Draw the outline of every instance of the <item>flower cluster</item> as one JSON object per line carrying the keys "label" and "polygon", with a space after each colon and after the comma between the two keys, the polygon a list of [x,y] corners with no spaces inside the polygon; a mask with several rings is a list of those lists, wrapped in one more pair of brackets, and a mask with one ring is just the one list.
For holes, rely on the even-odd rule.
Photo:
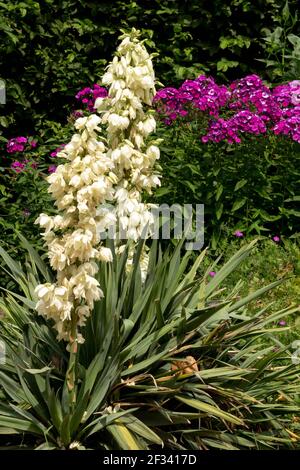
{"label": "flower cluster", "polygon": [[157,108],[157,112],[166,115],[165,122],[167,124],[171,124],[172,121],[176,120],[178,116],[182,117],[187,116],[188,112],[184,107],[180,99],[180,96],[177,89],[171,87],[167,87],[157,92],[153,99],[153,103],[159,102]]}
{"label": "flower cluster", "polygon": [[300,102],[300,80],[295,80],[286,84],[277,86],[273,90],[273,95],[278,103],[284,108],[289,107],[287,106],[293,105],[297,106]]}
{"label": "flower cluster", "polygon": [[54,173],[56,171],[57,167],[56,165],[50,165],[48,168],[48,172],[50,173]]}
{"label": "flower cluster", "polygon": [[256,112],[260,117],[264,121],[276,120],[280,118],[281,112],[280,108],[272,96],[271,90],[263,84],[263,81],[256,75],[250,75],[235,81],[230,86],[230,100],[229,107],[230,109],[239,110],[247,109]]}
{"label": "flower cluster", "polygon": [[6,145],[6,150],[9,155],[18,154],[19,159],[11,163],[10,168],[16,173],[20,173],[26,170],[37,169],[37,163],[26,157],[28,152],[37,147],[37,141],[30,137],[19,136],[12,138],[8,141]]}
{"label": "flower cluster", "polygon": [[282,118],[276,123],[273,129],[276,135],[280,134],[285,135],[291,137],[295,141],[300,143],[300,105],[296,106],[292,108],[286,108],[282,114]]}
{"label": "flower cluster", "polygon": [[37,287],[38,301],[37,308],[38,312],[49,318],[53,319],[60,339],[71,340],[70,336],[72,320],[79,326],[83,326],[92,309],[95,301],[101,298],[103,294],[95,275],[98,269],[95,260],[103,260],[110,261],[112,257],[110,250],[101,246],[97,224],[103,217],[97,215],[97,209],[99,205],[107,200],[111,200],[113,195],[112,187],[115,176],[111,172],[113,165],[111,159],[107,157],[105,146],[98,138],[99,126],[101,120],[99,116],[92,114],[88,117],[80,118],[75,122],[75,127],[78,131],[58,155],[68,160],[66,164],[58,166],[55,170],[47,179],[50,184],[49,190],[55,200],[55,204],[62,214],[53,217],[42,213],[36,221],[44,230],[43,236],[48,248],[48,254],[52,268],[57,271],[57,282],[53,284],[45,284]]}
{"label": "flower cluster", "polygon": [[234,232],[234,236],[236,236],[238,238],[242,238],[244,237],[244,233],[239,230],[237,230]]}
{"label": "flower cluster", "polygon": [[7,144],[6,149],[8,153],[12,153],[23,152],[25,149],[28,139],[25,137],[20,136],[20,137],[13,138],[8,141]]}
{"label": "flower cluster", "polygon": [[25,163],[18,161],[14,161],[11,165],[11,169],[15,171],[17,173],[18,173],[22,172],[25,168],[26,167]]}
{"label": "flower cluster", "polygon": [[[145,190],[151,193],[151,188],[159,183],[158,177],[152,174],[154,164],[159,155],[159,149],[152,143],[147,146],[144,142],[145,137],[155,128],[155,121],[150,112],[143,112],[143,103],[151,105],[154,89],[154,76],[151,59],[146,50],[138,39],[138,32],[134,30],[130,35],[124,35],[115,57],[103,78],[103,83],[109,86],[109,99],[99,96],[95,101],[101,117],[97,114],[78,118],[75,123],[76,132],[70,142],[56,155],[66,159],[67,163],[58,166],[55,171],[48,177],[49,189],[61,214],[53,216],[41,213],[36,222],[44,229],[43,236],[47,246],[50,263],[53,269],[57,271],[56,282],[52,284],[48,283],[37,286],[36,291],[38,296],[37,311],[42,315],[53,320],[58,333],[58,338],[68,341],[70,345],[83,340],[77,329],[84,325],[93,308],[94,302],[104,296],[96,276],[98,269],[98,261],[108,262],[112,260],[112,254],[109,248],[103,247],[100,234],[118,220],[125,230],[127,238],[137,239],[149,218],[148,206],[141,202],[141,192]],[[101,132],[106,126],[107,138],[102,139]],[[109,210],[106,203],[111,202]]]}
{"label": "flower cluster", "polygon": [[58,156],[57,155],[65,146],[65,144],[61,144],[60,146],[55,149],[55,150],[50,153],[50,157],[54,158]]}
{"label": "flower cluster", "polygon": [[165,88],[159,91],[154,98],[154,102],[159,102],[158,112],[165,112],[167,115],[167,123],[174,120],[179,116],[186,116],[188,113],[187,109],[189,105],[203,112],[208,112],[208,115],[218,117],[220,107],[225,106],[229,98],[230,94],[226,87],[217,85],[212,78],[202,75],[194,80],[186,80],[178,90],[174,88]]}
{"label": "flower cluster", "polygon": [[264,120],[259,115],[247,110],[242,110],[237,113],[231,118],[226,120],[221,118],[211,121],[210,121],[206,135],[202,137],[202,142],[206,143],[210,140],[214,142],[219,142],[226,139],[230,143],[241,143],[240,133],[256,134],[257,135],[266,132],[266,126]]}
{"label": "flower cluster", "polygon": [[80,117],[83,117],[84,116],[84,112],[81,110],[76,110],[71,113],[71,117],[74,121],[75,120]]}
{"label": "flower cluster", "polygon": [[36,140],[29,140],[29,138],[23,136],[19,136],[19,137],[12,138],[8,141],[6,145],[6,149],[7,153],[13,154],[16,153],[23,152],[29,148],[34,148],[38,145]]}
{"label": "flower cluster", "polygon": [[[156,122],[151,108],[144,112],[144,104],[150,107],[155,93],[153,68],[151,58],[142,43],[139,42],[137,31],[133,30],[130,37],[125,34],[116,55],[103,77],[103,84],[109,87],[108,99],[97,98],[95,105],[102,116],[102,123],[106,125],[107,131],[109,148],[108,155],[114,163],[114,171],[117,177],[114,197],[116,202],[116,218],[119,222],[120,232],[116,234],[116,238],[122,238],[122,232],[126,233],[126,237],[136,241],[140,237],[146,225],[151,228],[153,221],[153,217],[148,205],[142,202],[142,192],[145,191],[151,194],[152,188],[160,185],[159,175],[155,173],[154,167],[160,154],[156,141],[145,143],[145,139],[155,130]],[[144,261],[143,266],[147,266]]]}
{"label": "flower cluster", "polygon": [[[10,165],[10,169],[17,173],[17,174],[29,171],[38,168],[39,154],[33,153],[31,152],[37,147],[38,143],[37,140],[31,137],[25,137],[21,136],[12,138],[7,142],[6,146],[6,150],[9,155],[17,154],[18,160],[13,161]],[[51,158],[55,158],[62,149],[64,148],[65,144],[62,144],[49,154]],[[56,169],[56,165],[51,164],[48,168],[48,173],[53,173]]]}
{"label": "flower cluster", "polygon": [[10,167],[13,171],[17,173],[21,173],[25,171],[28,171],[37,169],[38,165],[37,162],[29,160],[30,159],[24,159],[21,161],[14,161],[10,166]]}
{"label": "flower cluster", "polygon": [[[94,83],[93,87],[86,87],[78,92],[75,97],[78,100],[91,112],[95,111],[94,105],[97,98],[105,98],[107,95],[107,90],[99,85]],[[77,116],[75,115],[75,117],[79,117]]]}
{"label": "flower cluster", "polygon": [[184,116],[190,119],[190,112],[201,112],[208,122],[207,128],[202,136],[202,142],[219,142],[225,140],[230,143],[241,143],[241,135],[252,134],[258,135],[266,133],[268,129],[276,134],[286,135],[300,143],[300,81],[293,81],[285,85],[281,85],[270,90],[257,75],[251,75],[231,83],[229,87],[218,86],[212,78],[202,75],[194,80],[187,80],[178,88],[165,88],[159,91],[154,98],[158,112],[165,114],[165,122],[169,124],[178,118]]}

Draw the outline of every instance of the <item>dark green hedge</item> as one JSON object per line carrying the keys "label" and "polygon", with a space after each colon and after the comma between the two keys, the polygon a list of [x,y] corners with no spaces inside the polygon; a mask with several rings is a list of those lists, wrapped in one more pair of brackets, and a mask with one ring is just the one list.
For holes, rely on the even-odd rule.
{"label": "dark green hedge", "polygon": [[262,28],[272,26],[283,5],[283,0],[148,0],[122,1],[54,0],[12,0],[0,3],[0,78],[7,81],[8,102],[0,111],[0,131],[9,126],[5,133],[11,135],[34,131],[34,127],[41,127],[44,118],[63,121],[66,115],[66,108],[74,103],[74,94],[81,87],[97,81],[116,46],[119,28],[134,26],[144,30],[144,36],[148,38],[148,46],[160,54],[156,61],[156,72],[159,79],[166,85],[176,84],[184,78],[194,76],[204,71],[231,78],[265,67],[255,59],[262,55]]}

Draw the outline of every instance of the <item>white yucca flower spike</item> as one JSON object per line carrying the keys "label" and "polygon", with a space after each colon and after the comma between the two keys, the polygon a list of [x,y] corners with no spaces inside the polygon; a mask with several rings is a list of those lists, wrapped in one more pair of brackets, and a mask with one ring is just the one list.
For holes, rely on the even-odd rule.
{"label": "white yucca flower spike", "polygon": [[[77,329],[84,325],[94,306],[94,302],[102,297],[103,293],[95,276],[98,270],[97,262],[112,262],[112,254],[109,248],[102,246],[99,234],[107,229],[112,223],[119,222],[127,237],[135,241],[141,237],[144,227],[153,223],[152,216],[148,205],[142,202],[142,191],[151,192],[152,188],[160,184],[159,175],[153,170],[160,153],[155,141],[145,143],[145,139],[155,130],[155,121],[150,106],[155,93],[153,68],[151,58],[139,38],[139,32],[134,29],[130,34],[123,34],[117,53],[103,77],[103,84],[109,86],[109,97],[97,100],[95,104],[99,113],[77,119],[75,123],[76,132],[59,155],[67,160],[66,164],[58,166],[56,172],[48,177],[49,189],[61,214],[53,216],[41,213],[36,222],[44,229],[43,237],[47,246],[51,267],[58,273],[55,284],[48,283],[37,286],[36,291],[38,297],[37,310],[39,314],[53,320],[58,333],[58,338],[68,341],[72,352],[76,352],[77,343],[83,340]],[[144,278],[147,268],[147,255],[145,251],[142,257],[141,270]],[[107,132],[106,147],[98,134],[104,130]],[[107,210],[104,205],[109,202],[114,204],[114,209]]]}
{"label": "white yucca flower spike", "polygon": [[95,114],[76,120],[75,125],[77,132],[59,155],[68,161],[63,165],[59,165],[55,173],[51,174],[47,179],[50,185],[48,191],[54,196],[55,204],[62,214],[55,216],[51,216],[41,213],[36,222],[44,229],[44,238],[48,248],[48,254],[51,266],[57,273],[57,279],[55,284],[45,284],[37,286],[36,291],[38,298],[37,311],[48,319],[52,319],[58,332],[58,338],[72,343],[81,339],[76,328],[84,325],[93,308],[95,301],[101,298],[103,294],[98,282],[94,277],[98,270],[96,260],[107,261],[112,261],[112,255],[109,249],[102,246],[97,229],[97,225],[103,223],[103,216],[97,212],[98,206],[105,202],[112,200],[114,193],[112,179],[114,165],[111,159],[107,156],[105,146],[98,138],[98,133],[100,129],[101,118]]}
{"label": "white yucca flower spike", "polygon": [[[103,77],[103,84],[109,87],[109,97],[96,103],[98,107],[98,111],[102,116],[102,124],[107,125],[108,154],[115,164],[114,172],[118,177],[118,183],[115,189],[115,196],[116,204],[115,209],[116,217],[121,227],[126,233],[127,237],[135,241],[140,238],[146,225],[151,229],[154,221],[149,205],[142,203],[142,192],[151,193],[153,188],[160,185],[160,180],[155,167],[160,154],[156,141],[146,143],[145,139],[156,129],[156,121],[150,108],[155,91],[155,78],[151,58],[144,45],[139,39],[140,32],[134,29],[128,34],[123,34],[122,41],[117,50],[117,55],[108,67]],[[142,267],[142,276],[146,271],[147,265],[145,261],[147,256],[144,252]]]}

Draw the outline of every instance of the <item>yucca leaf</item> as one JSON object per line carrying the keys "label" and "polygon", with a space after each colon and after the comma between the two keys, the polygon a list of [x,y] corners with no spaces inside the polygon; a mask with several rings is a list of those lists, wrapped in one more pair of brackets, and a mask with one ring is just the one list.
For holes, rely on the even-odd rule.
{"label": "yucca leaf", "polygon": [[116,382],[118,377],[118,364],[113,360],[107,363],[105,369],[101,375],[96,382],[90,396],[90,400],[86,408],[85,415],[86,420],[97,410],[103,406],[103,400],[105,399],[106,395],[112,384]]}
{"label": "yucca leaf", "polygon": [[233,304],[229,308],[229,313],[233,311],[237,311],[237,310],[245,305],[249,304],[252,301],[261,296],[265,293],[281,284],[285,280],[278,280],[250,294],[237,302]]}
{"label": "yucca leaf", "polygon": [[121,423],[116,422],[110,425],[106,428],[112,436],[122,450],[146,450],[147,446],[142,445],[137,438],[125,425]]}
{"label": "yucca leaf", "polygon": [[28,241],[21,233],[17,232],[17,234],[20,239],[23,246],[28,252],[32,261],[32,264],[38,267],[39,270],[42,275],[44,280],[51,283],[53,279],[52,280],[53,276],[52,276],[50,271],[47,266],[38,253],[34,248]]}
{"label": "yucca leaf", "polygon": [[207,414],[210,415],[214,416],[237,425],[244,425],[244,424],[243,420],[216,407],[206,403],[200,401],[195,399],[189,399],[182,396],[176,396],[177,400],[178,400],[187,405],[200,411],[202,411]]}
{"label": "yucca leaf", "polygon": [[63,420],[61,424],[60,433],[61,438],[64,445],[67,446],[69,445],[71,441],[70,426],[70,415],[68,414],[63,417]]}
{"label": "yucca leaf", "polygon": [[8,374],[6,374],[0,370],[0,382],[1,386],[5,391],[15,402],[19,403],[24,402],[26,401],[26,397],[23,391],[20,387],[20,385],[17,381],[12,379]]}
{"label": "yucca leaf", "polygon": [[52,422],[59,433],[61,430],[63,420],[63,416],[61,404],[55,393],[53,389],[49,390],[48,389],[47,399],[47,403]]}
{"label": "yucca leaf", "polygon": [[50,367],[46,366],[40,369],[34,369],[28,368],[30,369],[25,369],[25,371],[33,375],[40,374],[45,374],[43,373],[48,372],[52,370]]}
{"label": "yucca leaf", "polygon": [[35,448],[35,450],[42,451],[54,450],[58,448],[57,447],[56,445],[51,443],[46,442],[44,443],[43,443],[39,445]]}
{"label": "yucca leaf", "polygon": [[128,375],[132,375],[142,370],[147,370],[152,364],[157,362],[162,358],[167,355],[166,351],[163,351],[144,360],[123,371],[121,374],[122,378]]}
{"label": "yucca leaf", "polygon": [[88,368],[86,372],[86,377],[83,394],[84,394],[88,391],[91,391],[100,372],[104,369],[105,365],[106,358],[110,344],[112,335],[108,334],[106,339],[100,350],[91,363]]}
{"label": "yucca leaf", "polygon": [[7,416],[0,415],[0,434],[4,434],[6,433],[6,429],[9,428],[17,433],[21,433],[26,432],[34,434],[38,434],[43,435],[43,433],[40,428],[36,426],[36,424],[31,421],[24,419]]}
{"label": "yucca leaf", "polygon": [[34,424],[35,424],[37,429],[40,429],[40,432],[44,434],[47,430],[43,423],[33,416],[33,414],[27,411],[19,406],[16,406],[12,404],[10,404],[10,406],[15,412],[17,414],[24,418],[30,422]]}
{"label": "yucca leaf", "polygon": [[106,414],[97,418],[84,427],[79,433],[78,437],[81,438],[84,434],[87,438],[88,437],[96,433],[101,430],[106,428],[109,424],[111,424],[116,420],[120,418],[137,410],[137,408],[131,408],[133,409],[118,411],[108,414]]}
{"label": "yucca leaf", "polygon": [[257,240],[253,240],[249,245],[244,246],[225,264],[209,282],[206,287],[206,297],[209,297],[221,282],[231,273],[236,269],[239,265],[250,253],[254,246],[257,242]]}
{"label": "yucca leaf", "polygon": [[123,363],[134,357],[138,357],[146,353],[151,345],[155,342],[157,342],[166,335],[174,330],[178,322],[178,321],[172,324],[168,324],[159,329],[159,330],[152,333],[145,338],[140,336],[135,339],[120,353],[120,357]]}
{"label": "yucca leaf", "polygon": [[127,415],[119,419],[119,421],[125,425],[128,429],[132,431],[136,434],[142,437],[148,441],[154,443],[158,445],[163,445],[163,443],[160,437],[152,430],[141,421],[134,416],[132,415]]}
{"label": "yucca leaf", "polygon": [[18,278],[23,279],[21,280],[26,281],[26,278],[24,273],[19,264],[20,263],[15,262],[11,256],[0,246],[0,255],[3,259],[6,264],[9,268],[12,274],[13,275],[14,275],[16,280],[18,280]]}
{"label": "yucca leaf", "polygon": [[232,380],[235,376],[239,379],[250,372],[249,371],[248,369],[244,369],[231,365],[233,366],[217,367],[201,370],[196,374],[202,379],[205,380],[216,378],[223,378],[227,380],[229,379]]}
{"label": "yucca leaf", "polygon": [[165,323],[164,321],[163,314],[161,306],[160,301],[161,300],[157,299],[153,302],[155,302],[156,309],[154,310],[156,311],[157,327],[158,329],[163,327]]}
{"label": "yucca leaf", "polygon": [[36,304],[37,303],[31,300],[26,297],[20,295],[16,293],[12,292],[7,289],[0,286],[0,289],[8,293],[12,296],[19,300],[31,309],[35,309]]}
{"label": "yucca leaf", "polygon": [[71,418],[70,423],[70,432],[72,436],[77,430],[80,424],[86,410],[88,402],[90,397],[90,393],[88,391],[83,398],[77,401],[75,410]]}
{"label": "yucca leaf", "polygon": [[200,265],[204,259],[207,252],[205,248],[199,255],[194,263],[192,267],[189,271],[184,277],[180,284],[179,284],[177,289],[178,291],[183,289],[186,285],[193,283],[194,280]]}

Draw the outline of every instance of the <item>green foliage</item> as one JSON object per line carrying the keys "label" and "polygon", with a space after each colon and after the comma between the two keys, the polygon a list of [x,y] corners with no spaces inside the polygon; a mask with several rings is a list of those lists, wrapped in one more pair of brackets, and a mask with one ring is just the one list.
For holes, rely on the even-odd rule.
{"label": "green foliage", "polygon": [[11,170],[4,169],[5,173],[2,177],[3,181],[0,206],[1,210],[0,219],[0,223],[3,242],[7,249],[13,250],[17,250],[18,240],[14,230],[21,230],[33,243],[38,242],[38,231],[33,224],[36,217],[46,207],[51,205],[50,198],[47,193],[47,185],[44,180],[44,175],[38,170],[29,167],[25,172],[18,174]]}
{"label": "green foliage", "polygon": [[[224,284],[224,295],[226,295],[227,290],[231,291],[239,281],[240,285],[239,295],[244,296],[259,289],[262,284],[267,284],[285,278],[285,281],[276,289],[269,292],[263,297],[255,301],[249,308],[255,312],[255,308],[267,306],[272,301],[274,308],[278,309],[300,305],[300,249],[299,244],[295,240],[282,238],[279,243],[261,236],[259,240],[252,252],[252,256],[246,259],[244,263],[229,276]],[[228,233],[221,241],[217,252],[209,252],[203,265],[203,269],[207,269],[216,256],[216,254],[220,254],[220,258],[214,269],[215,273],[227,260],[242,246],[248,244],[252,237],[246,237],[237,239],[232,233]],[[295,318],[287,322],[291,332],[299,336],[299,319],[296,315]]]}
{"label": "green foliage", "polygon": [[[69,404],[65,381],[67,354],[62,343],[56,343],[52,327],[34,312],[34,288],[37,283],[52,278],[47,267],[29,244],[22,238],[29,251],[26,272],[1,248],[0,253],[13,277],[23,293],[6,292],[0,304],[4,315],[0,338],[6,345],[6,364],[0,366],[0,433],[5,444],[15,435],[15,448],[60,449],[149,449],[161,446],[177,450],[192,449],[286,449],[297,448],[298,437],[291,417],[299,415],[299,367],[290,363],[290,351],[274,337],[282,329],[271,325],[294,311],[288,308],[278,312],[263,308],[250,317],[247,310],[248,304],[279,283],[262,288],[246,297],[237,299],[235,288],[221,299],[222,284],[252,251],[254,242],[238,251],[209,281],[207,270],[200,278],[198,272],[206,256],[202,252],[190,269],[186,270],[190,255],[181,256],[181,242],[172,253],[167,251],[163,254],[155,241],[151,246],[149,271],[146,282],[142,284],[138,262],[142,244],[137,248],[134,267],[129,274],[125,273],[126,252],[111,263],[100,267],[99,279],[106,296],[96,306],[85,330],[85,343],[80,347],[78,364],[77,403]],[[267,347],[259,340],[266,334],[275,343]]]}
{"label": "green foliage", "polygon": [[299,221],[298,194],[300,172],[300,145],[283,137],[273,135],[249,137],[244,136],[241,144],[211,143],[205,144],[200,141],[200,133],[206,125],[196,119],[190,122],[179,121],[171,126],[159,125],[158,134],[165,139],[161,148],[162,186],[156,193],[156,197],[159,202],[185,204],[204,204],[206,234],[214,249],[227,230],[241,230],[247,233],[294,234],[300,231]]}
{"label": "green foliage", "polygon": [[0,130],[9,128],[10,135],[20,135],[20,126],[23,133],[42,127],[44,118],[64,122],[66,111],[74,102],[74,96],[79,89],[98,80],[112,54],[114,45],[120,28],[140,28],[148,47],[159,53],[156,65],[157,76],[163,82],[170,85],[206,72],[231,78],[238,77],[255,70],[264,68],[255,58],[261,58],[263,53],[261,37],[263,28],[272,28],[281,8],[281,2],[276,0],[250,2],[246,0],[218,0],[211,2],[172,0],[101,1],[79,0],[49,0],[45,1],[23,0],[12,0],[8,2],[0,2],[0,57],[1,79],[6,80],[7,104],[0,106]]}
{"label": "green foliage", "polygon": [[273,29],[264,28],[264,46],[266,59],[259,59],[266,65],[268,75],[272,82],[281,82],[287,80],[294,80],[299,78],[300,70],[300,33],[298,17],[298,10],[292,11],[289,6],[295,7],[295,2],[287,0],[279,14],[275,16],[275,24]]}
{"label": "green foliage", "polygon": [[[62,162],[57,158],[51,158],[50,154],[63,143],[67,143],[71,130],[70,126],[63,126],[58,123],[50,121],[45,121],[43,130],[33,138],[38,143],[35,148],[28,147],[24,152],[13,154],[7,153],[5,149],[5,140],[1,146],[2,156],[0,171],[0,224],[2,244],[11,254],[19,259],[24,259],[24,251],[20,245],[16,231],[20,232],[35,246],[41,246],[42,242],[38,228],[34,223],[39,214],[46,211],[50,213],[54,212],[53,202],[48,192],[48,183],[44,180],[49,174],[48,170],[51,165],[57,165]],[[10,167],[14,161],[27,162],[24,170],[18,173]]]}

